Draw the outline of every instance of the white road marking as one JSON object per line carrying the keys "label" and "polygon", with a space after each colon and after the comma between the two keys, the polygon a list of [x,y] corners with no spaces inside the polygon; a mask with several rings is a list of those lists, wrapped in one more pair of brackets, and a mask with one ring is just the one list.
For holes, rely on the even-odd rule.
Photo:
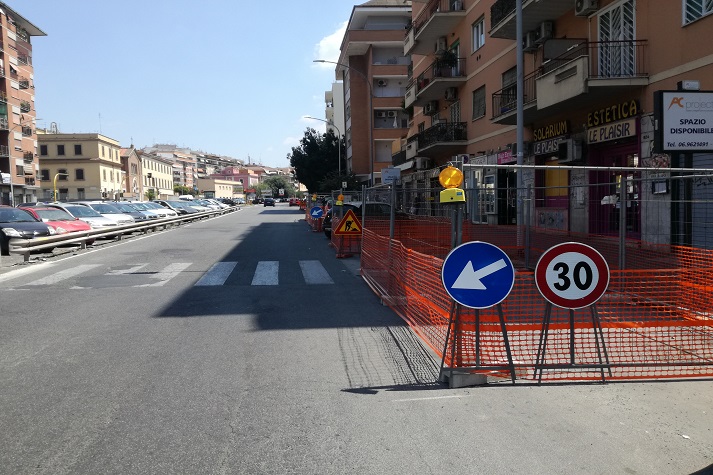
{"label": "white road marking", "polygon": [[308,285],[333,284],[334,283],[326,270],[323,266],[320,261],[314,260],[308,260],[306,261],[298,261],[305,281]]}
{"label": "white road marking", "polygon": [[223,285],[233,271],[237,264],[237,262],[216,262],[195,284],[195,286],[218,286]]}
{"label": "white road marking", "polygon": [[29,286],[52,285],[74,276],[88,271],[99,266],[98,264],[94,264],[90,265],[80,265],[72,268],[57,272],[49,276],[24,284]]}
{"label": "white road marking", "polygon": [[268,285],[278,285],[279,281],[279,261],[259,261],[251,285],[257,286]]}
{"label": "white road marking", "polygon": [[139,264],[134,266],[127,269],[119,269],[115,270],[113,269],[106,273],[105,275],[125,275],[134,273],[138,271],[147,265],[149,264],[145,263],[143,264]]}
{"label": "white road marking", "polygon": [[154,287],[163,286],[170,280],[180,274],[180,273],[191,265],[191,263],[173,263],[168,266],[161,271],[156,274],[150,277],[159,281],[151,284],[146,284],[136,285],[133,287]]}

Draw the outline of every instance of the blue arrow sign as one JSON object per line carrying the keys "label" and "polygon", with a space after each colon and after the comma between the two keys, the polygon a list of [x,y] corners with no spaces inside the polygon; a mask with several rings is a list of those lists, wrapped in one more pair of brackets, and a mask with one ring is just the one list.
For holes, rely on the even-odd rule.
{"label": "blue arrow sign", "polygon": [[469,308],[482,309],[491,307],[503,301],[509,294],[513,288],[515,277],[514,267],[508,256],[499,247],[483,242],[475,241],[462,244],[451,251],[444,261],[442,269],[442,282],[447,293],[457,302]]}
{"label": "blue arrow sign", "polygon": [[314,219],[316,219],[321,218],[323,214],[323,209],[320,207],[316,206],[310,209],[310,216]]}

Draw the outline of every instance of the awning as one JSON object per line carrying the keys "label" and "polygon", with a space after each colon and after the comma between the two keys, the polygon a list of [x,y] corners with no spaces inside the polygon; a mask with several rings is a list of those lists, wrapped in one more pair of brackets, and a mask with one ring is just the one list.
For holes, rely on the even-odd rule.
{"label": "awning", "polygon": [[409,160],[402,164],[394,167],[394,168],[398,168],[403,171],[403,170],[407,170],[413,168],[415,164],[415,161],[413,160]]}

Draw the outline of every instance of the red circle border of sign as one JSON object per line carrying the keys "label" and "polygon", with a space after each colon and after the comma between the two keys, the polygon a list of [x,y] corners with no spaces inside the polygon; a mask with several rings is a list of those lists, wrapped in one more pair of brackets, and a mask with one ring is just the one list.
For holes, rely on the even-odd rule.
{"label": "red circle border of sign", "polygon": [[[542,254],[535,268],[535,283],[539,291],[544,298],[551,303],[559,307],[573,310],[587,307],[597,302],[604,294],[608,287],[610,279],[610,271],[607,262],[597,250],[590,246],[581,243],[573,242],[568,242],[553,246]],[[599,275],[599,280],[596,287],[587,296],[577,299],[571,300],[562,298],[553,292],[547,285],[545,272],[549,264],[558,256],[567,252],[576,252],[585,255],[591,259],[597,267]],[[543,286],[539,285],[541,279]]]}

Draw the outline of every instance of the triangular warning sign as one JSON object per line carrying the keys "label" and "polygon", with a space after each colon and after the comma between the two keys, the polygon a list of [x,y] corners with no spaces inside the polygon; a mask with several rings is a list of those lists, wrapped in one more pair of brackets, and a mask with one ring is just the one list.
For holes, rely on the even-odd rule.
{"label": "triangular warning sign", "polygon": [[349,209],[344,216],[340,221],[337,229],[333,231],[335,235],[356,235],[361,234],[362,230],[361,224],[359,220],[354,213],[353,210]]}

